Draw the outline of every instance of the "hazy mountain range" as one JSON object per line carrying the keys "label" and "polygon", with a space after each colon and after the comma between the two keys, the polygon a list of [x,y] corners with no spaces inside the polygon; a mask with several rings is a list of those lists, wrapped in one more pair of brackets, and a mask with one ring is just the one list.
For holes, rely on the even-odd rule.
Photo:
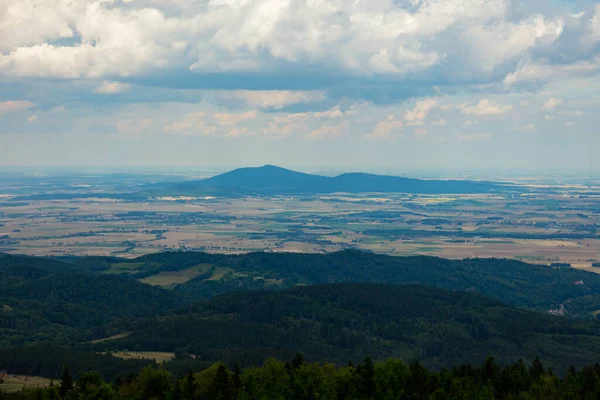
{"label": "hazy mountain range", "polygon": [[451,180],[426,180],[394,176],[380,175],[364,173],[346,173],[333,177],[303,173],[271,165],[267,165],[260,167],[241,168],[206,179],[181,182],[171,185],[160,191],[173,195],[256,195],[301,194],[310,195],[340,192],[349,193],[365,193],[372,192],[395,193],[433,194],[453,194],[482,193],[511,188],[498,183],[483,181]]}

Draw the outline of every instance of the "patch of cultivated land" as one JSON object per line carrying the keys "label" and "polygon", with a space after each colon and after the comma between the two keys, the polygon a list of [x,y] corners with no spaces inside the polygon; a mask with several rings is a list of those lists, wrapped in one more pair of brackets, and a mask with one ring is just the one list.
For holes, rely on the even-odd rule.
{"label": "patch of cultivated land", "polygon": [[50,379],[38,376],[16,375],[8,375],[2,379],[4,380],[4,383],[0,384],[0,392],[11,393],[17,392],[21,390],[26,387],[28,388],[45,387],[50,385],[51,381]]}
{"label": "patch of cultivated land", "polygon": [[109,341],[124,339],[128,337],[132,332],[125,332],[123,333],[122,333],[103,338],[94,340],[89,343],[97,344],[95,343],[101,343]]}
{"label": "patch of cultivated land", "polygon": [[234,271],[232,269],[225,267],[216,267],[213,272],[211,276],[206,280],[213,281],[217,281],[221,279],[227,274]]}
{"label": "patch of cultivated land", "polygon": [[[236,198],[196,199],[181,202],[165,201],[147,201],[45,200],[17,203],[13,206],[0,206],[0,251],[34,255],[111,255],[126,258],[168,250],[191,250],[234,254],[252,251],[301,252],[326,252],[354,248],[395,255],[426,254],[449,258],[482,257],[520,258],[539,263],[565,262],[579,268],[600,272],[588,266],[600,259],[600,208],[597,198],[579,196],[575,188],[565,185],[560,193],[572,193],[566,196],[534,191],[526,196],[488,194],[470,195],[342,194],[308,197],[284,196]],[[186,270],[175,273],[163,273],[147,278],[147,283],[165,286],[178,284],[193,278],[195,272]],[[120,263],[112,266],[108,273],[129,273],[141,268],[134,263]],[[2,200],[10,203],[10,197]]]}
{"label": "patch of cultivated land", "polygon": [[175,354],[168,352],[152,352],[148,351],[138,352],[123,351],[121,352],[115,352],[111,354],[115,357],[125,359],[146,359],[153,360],[158,363],[160,363],[172,360],[175,358]]}
{"label": "patch of cultivated land", "polygon": [[132,272],[137,270],[144,266],[144,263],[130,263],[124,262],[126,263],[115,263],[110,265],[110,269],[105,272],[108,274],[121,274],[125,272]]}
{"label": "patch of cultivated land", "polygon": [[154,286],[170,287],[176,285],[184,283],[200,275],[209,273],[214,268],[213,274],[212,274],[210,280],[217,273],[217,269],[211,264],[199,264],[186,269],[178,271],[167,271],[141,279],[141,282]]}

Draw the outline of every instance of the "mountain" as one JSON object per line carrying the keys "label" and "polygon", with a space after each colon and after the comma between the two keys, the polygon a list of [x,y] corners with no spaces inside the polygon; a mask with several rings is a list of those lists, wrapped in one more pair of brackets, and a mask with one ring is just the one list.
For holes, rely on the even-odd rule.
{"label": "mountain", "polygon": [[124,330],[133,331],[127,338],[102,344],[112,348],[129,349],[135,346],[150,351],[181,351],[188,352],[203,360],[238,361],[245,365],[256,364],[271,356],[287,359],[301,351],[309,360],[343,362],[360,359],[367,353],[377,359],[396,357],[406,360],[417,358],[436,368],[459,362],[479,363],[490,355],[502,362],[513,361],[518,358],[529,360],[541,355],[547,364],[556,370],[564,371],[571,364],[579,366],[600,360],[599,323],[580,321],[510,307],[498,301],[474,293],[458,292],[422,286],[401,286],[378,284],[330,284],[298,287],[276,292],[239,292],[217,297],[174,315],[135,320],[125,325]]}
{"label": "mountain", "polygon": [[160,191],[150,192],[155,195],[159,192],[164,194],[175,195],[236,195],[321,194],[338,192],[355,193],[375,192],[400,193],[437,194],[485,193],[494,190],[500,190],[510,188],[497,183],[454,180],[424,180],[401,177],[378,175],[363,173],[348,173],[333,177],[307,174],[269,165],[255,168],[241,168],[226,173],[202,180],[180,182]]}

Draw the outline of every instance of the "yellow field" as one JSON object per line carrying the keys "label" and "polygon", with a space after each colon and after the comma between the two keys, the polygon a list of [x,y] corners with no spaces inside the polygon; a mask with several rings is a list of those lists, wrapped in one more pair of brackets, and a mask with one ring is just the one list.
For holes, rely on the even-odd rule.
{"label": "yellow field", "polygon": [[42,387],[46,387],[50,385],[51,380],[43,377],[38,376],[16,375],[10,375],[4,378],[4,383],[0,385],[0,391],[8,393],[18,392],[25,387],[30,388]]}
{"label": "yellow field", "polygon": [[234,271],[232,269],[224,267],[216,267],[213,272],[213,273],[210,278],[206,279],[209,281],[217,281],[221,279],[227,274]]}
{"label": "yellow field", "polygon": [[116,352],[111,354],[115,357],[125,359],[145,359],[154,360],[158,363],[169,361],[175,358],[175,354],[167,352],[131,352]]}
{"label": "yellow field", "polygon": [[184,283],[200,275],[208,272],[214,266],[210,264],[199,264],[192,267],[178,271],[167,271],[141,279],[141,282],[154,286],[170,287],[171,286]]}

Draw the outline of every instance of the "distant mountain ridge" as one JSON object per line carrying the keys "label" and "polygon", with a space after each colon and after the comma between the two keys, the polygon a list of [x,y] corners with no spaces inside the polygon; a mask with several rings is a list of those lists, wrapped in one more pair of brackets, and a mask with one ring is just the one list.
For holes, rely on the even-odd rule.
{"label": "distant mountain ridge", "polygon": [[237,195],[260,194],[265,195],[288,194],[322,194],[338,192],[354,193],[377,192],[427,194],[461,194],[482,193],[509,188],[504,185],[492,182],[459,180],[425,180],[412,178],[364,173],[345,173],[334,177],[330,177],[299,172],[271,165],[265,165],[261,167],[240,168],[207,179],[181,182],[168,187],[169,194],[182,195]]}

